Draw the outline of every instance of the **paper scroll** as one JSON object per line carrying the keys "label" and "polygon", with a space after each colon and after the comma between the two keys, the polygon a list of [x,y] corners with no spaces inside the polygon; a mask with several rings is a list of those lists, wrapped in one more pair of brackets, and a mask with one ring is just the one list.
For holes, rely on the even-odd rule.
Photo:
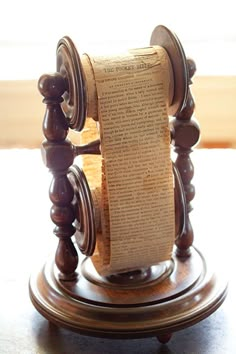
{"label": "paper scroll", "polygon": [[85,74],[90,86],[88,88],[88,114],[99,121],[102,157],[101,162],[101,169],[100,192],[96,192],[96,205],[100,212],[101,223],[97,235],[97,244],[96,251],[92,258],[94,264],[99,273],[106,275],[149,266],[167,260],[171,258],[175,234],[175,223],[173,181],[172,169],[170,157],[170,136],[168,122],[167,106],[172,95],[171,72],[167,54],[162,47],[152,47],[129,51],[126,55],[111,57],[92,57],[84,56]]}

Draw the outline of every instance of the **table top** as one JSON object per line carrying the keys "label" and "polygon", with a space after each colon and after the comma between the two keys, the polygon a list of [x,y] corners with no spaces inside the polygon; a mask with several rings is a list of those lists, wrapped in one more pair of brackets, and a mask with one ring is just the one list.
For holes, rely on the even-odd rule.
{"label": "table top", "polygon": [[1,168],[0,181],[1,202],[0,206],[1,220],[0,279],[1,283],[0,300],[0,353],[39,354],[110,353],[122,353],[213,354],[225,354],[236,353],[235,325],[235,309],[236,282],[233,274],[234,264],[235,232],[236,198],[236,150],[197,150],[191,155],[196,169],[193,181],[196,188],[196,196],[193,202],[194,209],[191,214],[191,218],[195,234],[195,244],[200,249],[210,249],[213,257],[225,267],[225,276],[229,281],[229,293],[224,303],[216,312],[206,319],[191,327],[175,333],[168,345],[162,345],[154,338],[123,340],[102,339],[84,336],[57,327],[51,324],[36,311],[29,298],[28,283],[30,275],[38,265],[42,265],[50,254],[55,251],[57,240],[52,231],[53,225],[49,217],[50,202],[48,198],[48,189],[51,177],[41,160],[40,150],[0,150],[0,164]]}

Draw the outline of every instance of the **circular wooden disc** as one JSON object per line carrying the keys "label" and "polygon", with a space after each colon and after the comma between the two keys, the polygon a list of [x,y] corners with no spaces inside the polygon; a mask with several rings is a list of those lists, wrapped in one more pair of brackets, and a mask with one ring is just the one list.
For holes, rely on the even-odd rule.
{"label": "circular wooden disc", "polygon": [[[192,256],[181,263],[178,258],[174,256],[170,262],[164,262],[143,271],[144,277],[137,277],[137,271],[120,274],[107,277],[100,276],[96,271],[89,257],[81,262],[79,281],[65,282],[59,281],[58,285],[61,287],[63,292],[82,301],[104,306],[114,306],[121,307],[138,306],[162,302],[163,300],[172,299],[177,297],[195,284],[200,276],[202,269],[202,263],[200,255],[193,251]],[[59,271],[54,266],[54,275],[55,279],[59,279]],[[194,263],[194,268],[190,265]],[[142,269],[140,273],[142,276]]]}
{"label": "circular wooden disc", "polygon": [[187,214],[187,206],[186,197],[185,195],[183,183],[179,171],[174,162],[172,162],[172,167],[174,178],[174,191],[175,213],[175,227],[176,239],[177,239],[182,236],[184,229],[185,231]]}
{"label": "circular wooden disc", "polygon": [[67,90],[63,96],[64,100],[61,106],[65,114],[69,120],[69,124],[71,128],[80,131],[83,129],[85,123],[86,115],[86,85],[83,72],[82,66],[79,55],[73,42],[69,37],[63,37],[59,42],[57,46],[57,72],[61,73],[65,79],[67,83]]}
{"label": "circular wooden disc", "polygon": [[[30,294],[32,302],[38,311],[49,320],[60,326],[65,327],[83,334],[105,337],[124,338],[135,338],[160,335],[164,333],[170,333],[184,328],[198,322],[208,316],[218,308],[225,298],[227,286],[223,274],[216,274],[207,264],[206,260],[199,251],[193,248],[191,257],[183,259],[179,258],[174,258],[174,267],[170,275],[164,278],[161,282],[155,281],[142,288],[132,289],[125,289],[117,285],[114,287],[102,281],[103,284],[97,284],[84,276],[78,268],[78,278],[74,281],[60,281],[53,261],[46,263],[42,270],[32,276],[30,280]],[[80,286],[80,293],[77,291]]]}
{"label": "circular wooden disc", "polygon": [[180,112],[185,105],[187,97],[188,91],[189,76],[187,66],[187,62],[184,51],[180,42],[177,36],[167,28],[161,25],[155,28],[151,36],[150,45],[158,45],[164,48],[167,52],[172,65],[173,72],[174,78],[174,96],[169,108],[169,114],[173,116]]}
{"label": "circular wooden disc", "polygon": [[73,203],[76,211],[76,215],[75,224],[76,230],[75,237],[79,248],[82,253],[88,256],[92,255],[94,251],[96,242],[95,214],[92,197],[88,183],[84,173],[77,165],[70,166],[68,177],[71,182],[74,189],[75,197]]}

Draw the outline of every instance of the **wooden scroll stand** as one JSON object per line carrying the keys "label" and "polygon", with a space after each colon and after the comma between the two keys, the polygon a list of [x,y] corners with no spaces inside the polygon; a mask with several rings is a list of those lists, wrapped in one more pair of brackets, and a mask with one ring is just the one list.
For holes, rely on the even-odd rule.
{"label": "wooden scroll stand", "polygon": [[[39,79],[39,89],[47,106],[43,125],[43,129],[46,139],[43,143],[43,153],[45,163],[54,176],[50,188],[50,198],[52,202],[51,217],[56,226],[54,232],[59,241],[55,257],[44,265],[42,269],[30,278],[30,297],[37,310],[51,322],[86,335],[117,338],[134,338],[156,336],[163,344],[169,340],[173,332],[194,324],[208,316],[220,306],[226,295],[227,284],[212,271],[202,253],[193,246],[193,231],[189,217],[191,203],[195,193],[194,187],[191,183],[194,171],[190,156],[193,147],[199,140],[199,128],[197,122],[192,118],[194,103],[189,87],[191,79],[195,72],[195,64],[191,59],[186,60],[182,47],[177,37],[163,26],[159,26],[154,30],[151,40],[151,45],[159,45],[165,48],[172,62],[174,77],[174,96],[172,104],[176,113],[171,123],[171,138],[177,157],[174,164],[184,191],[183,195],[176,193],[175,202],[177,213],[182,230],[176,241],[171,261],[137,271],[105,277],[100,276],[95,270],[89,257],[93,252],[96,242],[91,195],[83,172],[73,164],[75,156],[83,154],[99,154],[99,140],[85,146],[73,146],[67,138],[69,128],[82,131],[86,115],[86,95],[84,79],[79,56],[71,40],[65,36],[59,43],[57,53],[57,74],[45,75]],[[78,246],[71,240],[76,231],[76,224],[80,232],[80,240]]]}

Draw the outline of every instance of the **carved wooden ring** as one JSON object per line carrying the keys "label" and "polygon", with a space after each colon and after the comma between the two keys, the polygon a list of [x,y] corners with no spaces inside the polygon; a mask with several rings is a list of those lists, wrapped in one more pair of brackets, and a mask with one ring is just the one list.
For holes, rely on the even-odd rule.
{"label": "carved wooden ring", "polygon": [[167,28],[161,25],[156,27],[153,31],[151,36],[150,45],[158,45],[164,48],[167,52],[172,65],[173,72],[174,78],[174,94],[173,99],[170,105],[168,110],[170,115],[175,115],[183,109],[187,100],[188,90],[189,76],[187,62],[184,51],[180,42],[177,36]]}
{"label": "carved wooden ring", "polygon": [[70,167],[68,176],[71,183],[74,189],[75,197],[73,201],[73,204],[75,208],[75,226],[76,230],[75,237],[79,248],[82,253],[88,256],[92,255],[94,251],[96,242],[95,212],[91,193],[84,173],[76,164]]}
{"label": "carved wooden ring", "polygon": [[183,183],[178,169],[175,165],[175,163],[172,163],[172,167],[173,171],[175,187],[174,189],[175,207],[175,225],[176,239],[179,239],[182,235],[186,227],[187,217],[188,213],[187,209],[187,205],[185,193]]}
{"label": "carved wooden ring", "polygon": [[66,90],[63,96],[64,100],[61,106],[63,110],[69,121],[70,128],[80,131],[83,129],[85,123],[87,106],[86,103],[86,85],[82,68],[79,55],[75,46],[71,39],[68,37],[64,37],[58,42],[57,49],[57,71],[64,77],[66,84]]}

